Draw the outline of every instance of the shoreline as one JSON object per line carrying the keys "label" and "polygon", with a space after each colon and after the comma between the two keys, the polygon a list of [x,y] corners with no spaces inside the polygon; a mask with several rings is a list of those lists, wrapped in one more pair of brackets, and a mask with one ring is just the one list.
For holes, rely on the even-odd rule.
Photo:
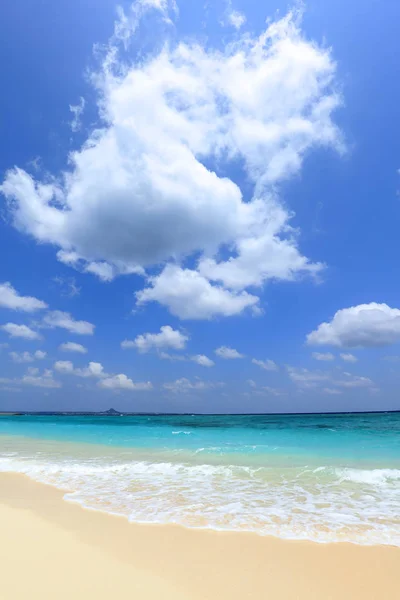
{"label": "shoreline", "polygon": [[398,595],[398,574],[400,567],[400,548],[392,546],[364,546],[347,543],[321,543],[285,540],[251,533],[190,529],[177,525],[148,525],[129,522],[126,518],[89,509],[63,499],[64,492],[49,485],[38,483],[21,474],[1,473],[0,478],[0,524],[2,531],[0,558],[3,567],[2,600],[55,597],[70,598],[72,593],[77,599],[92,598],[104,600],[108,597],[177,600],[233,600],[270,598],[274,600],[395,599]]}

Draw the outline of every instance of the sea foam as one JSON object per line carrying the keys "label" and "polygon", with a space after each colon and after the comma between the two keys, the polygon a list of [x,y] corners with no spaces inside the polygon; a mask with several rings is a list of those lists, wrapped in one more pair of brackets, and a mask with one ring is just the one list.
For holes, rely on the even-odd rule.
{"label": "sea foam", "polygon": [[142,460],[123,462],[104,457],[86,459],[69,457],[58,458],[41,455],[33,457],[2,453],[0,460],[0,471],[24,473],[37,481],[53,485],[66,491],[66,499],[80,503],[86,507],[125,516],[131,521],[145,523],[175,523],[190,527],[210,528],[220,530],[249,531],[291,539],[307,539],[319,542],[346,541],[361,544],[385,544],[400,545],[400,469],[364,469],[323,467],[311,468],[288,468],[284,469],[230,465],[193,464],[174,462],[153,462]]}

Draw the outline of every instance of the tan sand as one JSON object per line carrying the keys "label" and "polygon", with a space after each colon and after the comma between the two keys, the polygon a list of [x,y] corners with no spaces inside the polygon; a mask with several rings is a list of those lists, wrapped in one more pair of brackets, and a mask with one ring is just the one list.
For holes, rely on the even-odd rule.
{"label": "tan sand", "polygon": [[82,599],[107,600],[242,600],[246,599],[297,600],[361,599],[392,600],[400,597],[400,548],[382,546],[364,547],[348,544],[317,544],[305,542],[293,542],[243,533],[222,533],[187,529],[175,526],[150,526],[129,524],[125,519],[83,509],[78,505],[62,500],[62,493],[51,487],[35,483],[21,475],[1,474],[0,479],[0,600],[78,600]]}

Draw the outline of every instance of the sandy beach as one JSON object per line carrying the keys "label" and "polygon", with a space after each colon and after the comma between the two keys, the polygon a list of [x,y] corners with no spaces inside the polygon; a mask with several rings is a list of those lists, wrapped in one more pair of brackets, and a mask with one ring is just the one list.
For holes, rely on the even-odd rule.
{"label": "sandy beach", "polygon": [[321,544],[286,541],[254,534],[191,530],[176,526],[140,525],[130,524],[126,519],[84,509],[77,505],[63,500],[63,493],[52,487],[36,483],[22,475],[2,474],[0,478],[0,524],[1,530],[0,559],[2,567],[1,600],[64,598],[91,599],[128,598],[177,600],[256,599],[270,598],[275,599],[394,599],[398,597],[400,548],[385,546],[360,546],[349,544]]}

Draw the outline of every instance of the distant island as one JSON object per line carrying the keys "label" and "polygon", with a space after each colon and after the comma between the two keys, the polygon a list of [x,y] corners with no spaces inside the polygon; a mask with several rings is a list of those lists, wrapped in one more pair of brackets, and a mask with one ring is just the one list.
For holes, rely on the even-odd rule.
{"label": "distant island", "polygon": [[98,414],[110,416],[119,416],[124,414],[118,411],[113,408],[111,408],[106,411],[98,413]]}

